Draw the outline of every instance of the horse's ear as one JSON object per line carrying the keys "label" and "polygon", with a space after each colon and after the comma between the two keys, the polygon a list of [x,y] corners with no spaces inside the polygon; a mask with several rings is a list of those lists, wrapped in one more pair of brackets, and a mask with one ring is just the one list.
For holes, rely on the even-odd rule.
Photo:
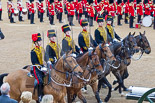
{"label": "horse's ear", "polygon": [[145,34],[145,30],[143,34],[144,36]]}
{"label": "horse's ear", "polygon": [[135,31],[133,34],[134,37],[135,33]]}
{"label": "horse's ear", "polygon": [[143,33],[139,32],[140,35],[143,35],[141,34]]}
{"label": "horse's ear", "polygon": [[130,31],[128,36],[132,35],[131,34],[131,33]]}

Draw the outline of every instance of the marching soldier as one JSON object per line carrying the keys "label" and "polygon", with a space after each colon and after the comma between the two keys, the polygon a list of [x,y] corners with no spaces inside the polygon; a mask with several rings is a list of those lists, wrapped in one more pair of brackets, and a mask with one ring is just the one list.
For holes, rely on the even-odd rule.
{"label": "marching soldier", "polygon": [[129,20],[130,24],[129,22],[129,28],[134,28],[133,25],[134,17],[135,13],[134,9],[135,11],[134,6],[133,0],[128,0],[130,1],[129,5],[129,9],[130,21]]}
{"label": "marching soldier", "polygon": [[44,62],[43,58],[44,58],[43,56],[44,50],[41,46],[41,34],[39,33],[36,34],[32,34],[32,40],[35,46],[31,51],[31,61],[32,65],[37,65],[32,67],[34,68],[30,71],[33,72],[35,77],[37,81],[38,89],[37,87],[38,91],[38,98],[39,102],[40,102],[43,95],[43,81],[44,73],[43,73],[41,68],[40,66],[44,67],[42,66],[44,66]]}
{"label": "marching soldier", "polygon": [[[116,9],[115,11],[114,1],[113,0],[109,0],[109,4],[108,13],[110,15],[114,18],[115,17],[115,13]],[[113,27],[113,23],[112,21],[112,25]]]}
{"label": "marching soldier", "polygon": [[89,6],[88,10],[89,22],[89,26],[93,26],[93,20],[95,19],[93,19],[95,15],[95,10],[93,6],[93,0],[89,0]]}
{"label": "marching soldier", "polygon": [[96,35],[94,36],[96,41],[98,44],[102,43],[106,43],[107,41],[107,35],[105,30],[103,26],[103,17],[101,15],[97,17],[98,28],[96,29],[94,34]]}
{"label": "marching soldier", "polygon": [[26,6],[28,13],[28,21],[30,18],[30,0],[27,0],[26,2]]}
{"label": "marching soldier", "polygon": [[60,49],[59,51],[60,45],[57,45],[56,41],[56,37],[55,30],[48,30],[47,35],[48,39],[49,37],[50,42],[46,47],[46,53],[47,61],[49,61],[53,64],[55,64],[58,59],[60,54],[59,55],[60,51],[59,53]]}
{"label": "marching soldier", "polygon": [[82,33],[81,31],[78,37],[78,43],[83,53],[87,52],[89,47],[93,47],[91,46],[96,47],[97,45],[97,44],[93,39],[89,32],[88,31],[88,23],[87,19],[81,19],[80,24],[82,26],[83,30]]}
{"label": "marching soldier", "polygon": [[70,0],[70,3],[68,5],[68,9],[69,21],[69,25],[74,26],[73,22],[74,14],[75,14],[74,10],[75,8],[74,7],[73,0]]}
{"label": "marching soldier", "polygon": [[23,9],[21,0],[18,0],[17,2],[17,6],[19,13],[18,17],[19,15],[19,21],[23,21],[22,18],[22,9]]}
{"label": "marching soldier", "polygon": [[54,10],[54,0],[49,0],[48,10],[49,12],[49,16],[50,24],[53,25],[54,25],[54,13],[55,15]]}
{"label": "marching soldier", "polygon": [[82,17],[83,11],[83,7],[82,0],[79,0],[78,5],[77,3],[77,7],[78,19],[79,24]]}
{"label": "marching soldier", "polygon": [[123,9],[121,5],[122,1],[123,0],[118,0],[117,2],[118,4],[117,9],[118,17],[117,21],[117,25],[121,26],[122,25],[121,22],[121,18],[123,13]]}
{"label": "marching soldier", "polygon": [[15,23],[13,18],[14,10],[15,9],[13,4],[12,1],[13,0],[9,0],[8,4],[9,14],[10,23]]}
{"label": "marching soldier", "polygon": [[43,22],[43,16],[44,12],[43,5],[43,0],[39,0],[40,2],[39,8],[40,16],[40,22]]}
{"label": "marching soldier", "polygon": [[0,21],[2,21],[2,5],[1,0],[0,1]]}
{"label": "marching soldier", "polygon": [[62,15],[63,11],[62,0],[58,0],[58,15],[59,23],[63,23],[62,20]]}
{"label": "marching soldier", "polygon": [[143,14],[143,6],[141,0],[137,0],[137,12],[138,18],[137,22],[140,23],[141,19],[141,17]]}
{"label": "marching soldier", "polygon": [[106,17],[104,16],[108,15],[109,2],[109,0],[105,0],[104,5],[104,12],[103,16]]}
{"label": "marching soldier", "polygon": [[49,16],[48,6],[49,4],[49,0],[45,0],[46,7],[47,13],[48,14],[46,14],[48,18]]}
{"label": "marching soldier", "polygon": [[34,5],[34,0],[30,0],[30,4],[31,2],[30,7],[30,15],[31,13],[30,20],[30,24],[35,24],[34,21],[34,12],[35,14]]}
{"label": "marching soldier", "polygon": [[65,33],[65,36],[62,41],[62,48],[61,55],[63,55],[63,54],[68,52],[72,50],[72,52],[76,54],[80,53],[80,50],[77,45],[75,45],[74,39],[73,41],[70,35],[71,35],[71,30],[68,24],[65,25],[64,25],[61,27],[63,32]]}
{"label": "marching soldier", "polygon": [[40,13],[39,9],[41,2],[42,1],[38,0],[36,1],[37,13],[39,19],[40,17]]}
{"label": "marching soldier", "polygon": [[[111,23],[112,23],[113,19],[112,16],[108,15],[106,21],[108,23],[106,25],[107,36],[108,38],[107,38],[107,41],[108,43],[113,43],[116,42],[117,40],[121,41],[121,38],[117,35],[117,33],[114,31],[114,28],[111,26]],[[117,40],[116,40],[117,39]]]}
{"label": "marching soldier", "polygon": [[153,1],[151,0],[149,0],[150,10],[151,8],[150,13],[152,17],[153,15]]}
{"label": "marching soldier", "polygon": [[148,5],[148,0],[144,0],[144,8],[145,10],[144,17],[147,16],[148,16],[152,13],[150,13],[150,8],[151,10],[149,3]]}
{"label": "marching soldier", "polygon": [[124,10],[125,8],[124,14],[125,12],[125,19],[124,20],[125,24],[128,24],[129,14],[129,5],[127,1],[128,0],[124,0],[125,5],[124,3],[125,6]]}

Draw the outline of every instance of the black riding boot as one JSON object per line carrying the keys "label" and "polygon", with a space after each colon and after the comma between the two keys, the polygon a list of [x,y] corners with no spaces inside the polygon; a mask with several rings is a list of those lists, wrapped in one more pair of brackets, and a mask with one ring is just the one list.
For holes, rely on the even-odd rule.
{"label": "black riding boot", "polygon": [[39,83],[41,84],[38,84],[38,89],[37,87],[38,95],[38,101],[41,102],[43,95],[43,84]]}

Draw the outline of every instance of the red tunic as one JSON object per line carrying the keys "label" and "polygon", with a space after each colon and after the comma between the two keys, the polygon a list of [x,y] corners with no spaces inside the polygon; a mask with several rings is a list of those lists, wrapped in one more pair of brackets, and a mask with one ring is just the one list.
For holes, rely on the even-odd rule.
{"label": "red tunic", "polygon": [[30,2],[28,0],[26,3],[26,7],[29,11],[30,6]]}
{"label": "red tunic", "polygon": [[39,6],[39,9],[40,13],[44,13],[43,4],[42,2]]}
{"label": "red tunic", "polygon": [[30,9],[29,11],[32,13],[35,13],[34,6],[33,2],[32,4],[31,2]]}
{"label": "red tunic", "polygon": [[74,13],[74,4],[69,3],[68,6],[68,11],[69,15],[74,15],[75,11]]}
{"label": "red tunic", "polygon": [[121,15],[122,15],[122,7],[123,6],[119,5],[117,7],[118,14]]}
{"label": "red tunic", "polygon": [[2,11],[2,5],[0,0],[0,11]]}
{"label": "red tunic", "polygon": [[83,7],[82,2],[79,2],[77,5],[77,9],[78,13],[83,13]]}
{"label": "red tunic", "polygon": [[54,15],[54,4],[52,3],[53,4],[48,4],[48,8],[49,12],[50,15]]}
{"label": "red tunic", "polygon": [[143,15],[143,9],[142,5],[138,4],[137,5],[137,14],[139,15]]}
{"label": "red tunic", "polygon": [[23,9],[22,4],[21,2],[17,2],[17,7],[19,11],[22,11],[22,7]]}
{"label": "red tunic", "polygon": [[132,16],[134,16],[134,5],[133,4],[129,4],[129,14]]}
{"label": "red tunic", "polygon": [[149,4],[145,4],[144,9],[145,9],[145,13],[146,15],[150,15],[150,9]]}
{"label": "red tunic", "polygon": [[155,6],[153,6],[153,14],[154,12],[153,16],[155,17]]}
{"label": "red tunic", "polygon": [[63,12],[62,3],[60,2],[58,2],[58,6],[57,7],[59,12]]}
{"label": "red tunic", "polygon": [[90,17],[94,17],[94,9],[91,5],[88,9],[88,13]]}
{"label": "red tunic", "polygon": [[109,15],[114,16],[115,16],[115,9],[114,5],[112,5],[110,6],[108,11]]}
{"label": "red tunic", "polygon": [[125,5],[125,9],[124,13],[129,13],[129,6],[127,2]]}

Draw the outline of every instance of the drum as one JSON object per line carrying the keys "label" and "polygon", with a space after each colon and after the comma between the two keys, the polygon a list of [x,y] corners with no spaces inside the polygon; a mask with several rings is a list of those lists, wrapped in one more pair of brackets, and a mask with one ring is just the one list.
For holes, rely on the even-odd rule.
{"label": "drum", "polygon": [[145,27],[150,27],[152,24],[152,17],[150,16],[145,16],[142,21],[142,25]]}
{"label": "drum", "polygon": [[18,10],[14,10],[14,16],[18,16],[19,15],[19,11]]}
{"label": "drum", "polygon": [[22,9],[22,14],[25,15],[27,14],[27,9]]}
{"label": "drum", "polygon": [[135,28],[140,29],[141,29],[141,24],[140,23],[136,23],[135,26]]}

